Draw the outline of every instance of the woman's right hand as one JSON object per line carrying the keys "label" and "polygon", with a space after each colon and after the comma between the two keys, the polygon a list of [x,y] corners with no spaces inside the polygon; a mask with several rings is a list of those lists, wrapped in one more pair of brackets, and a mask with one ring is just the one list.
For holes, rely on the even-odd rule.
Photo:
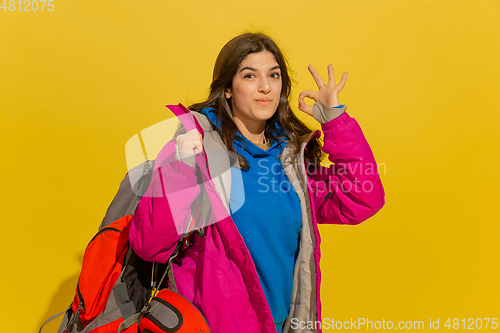
{"label": "woman's right hand", "polygon": [[201,153],[203,150],[203,141],[202,136],[196,128],[184,134],[178,135],[176,139],[176,142],[180,152],[187,155],[193,155]]}

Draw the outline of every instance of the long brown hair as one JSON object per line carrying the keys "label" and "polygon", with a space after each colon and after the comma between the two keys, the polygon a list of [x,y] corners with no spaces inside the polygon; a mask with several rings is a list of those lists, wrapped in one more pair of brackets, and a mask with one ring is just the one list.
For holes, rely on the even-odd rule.
{"label": "long brown hair", "polygon": [[[310,129],[296,117],[290,107],[289,100],[291,89],[291,81],[288,71],[288,63],[282,52],[271,38],[262,33],[245,33],[234,38],[225,45],[220,52],[215,63],[209,97],[205,101],[191,105],[189,109],[198,112],[204,108],[214,108],[220,122],[220,130],[216,125],[212,126],[221,136],[223,142],[229,151],[234,153],[238,156],[240,167],[245,170],[249,168],[247,160],[234,149],[234,141],[238,129],[232,117],[231,104],[225,95],[225,91],[232,86],[232,80],[236,73],[240,64],[249,54],[264,51],[268,51],[273,54],[281,70],[282,88],[279,104],[276,113],[266,122],[265,137],[269,140],[281,140],[289,142],[293,148],[290,155],[297,156],[300,152],[300,136],[311,133]],[[305,158],[308,163],[319,164],[324,154],[317,139],[313,139],[309,143],[305,152]],[[281,127],[281,131],[277,128],[276,123]]]}

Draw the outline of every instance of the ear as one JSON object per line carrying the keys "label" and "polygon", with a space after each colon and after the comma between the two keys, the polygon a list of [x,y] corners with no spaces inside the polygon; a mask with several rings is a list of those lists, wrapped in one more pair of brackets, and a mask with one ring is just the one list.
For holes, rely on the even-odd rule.
{"label": "ear", "polygon": [[232,96],[231,92],[231,88],[227,88],[225,92],[225,95],[226,99],[230,99]]}

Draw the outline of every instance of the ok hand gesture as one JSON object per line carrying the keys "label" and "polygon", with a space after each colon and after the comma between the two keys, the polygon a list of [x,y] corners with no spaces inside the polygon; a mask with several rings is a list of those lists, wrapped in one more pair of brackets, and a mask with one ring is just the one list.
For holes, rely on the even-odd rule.
{"label": "ok hand gesture", "polygon": [[299,110],[300,110],[312,116],[313,106],[305,104],[304,98],[314,99],[316,101],[320,101],[330,107],[335,107],[340,105],[339,100],[339,94],[346,82],[347,78],[347,72],[343,73],[340,83],[336,86],[333,67],[330,63],[328,67],[328,84],[325,84],[323,80],[311,64],[308,68],[318,87],[318,91],[306,90],[300,93],[299,98]]}

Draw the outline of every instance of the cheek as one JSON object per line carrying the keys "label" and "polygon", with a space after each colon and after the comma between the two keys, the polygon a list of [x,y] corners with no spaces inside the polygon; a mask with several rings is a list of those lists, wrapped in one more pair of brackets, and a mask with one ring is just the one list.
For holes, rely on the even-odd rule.
{"label": "cheek", "polygon": [[240,111],[246,109],[245,107],[247,103],[245,98],[244,95],[242,95],[240,91],[236,90],[234,90],[233,93],[231,100],[232,107],[233,111],[238,110]]}
{"label": "cheek", "polygon": [[281,95],[282,87],[282,83],[280,82],[278,82],[273,89],[276,95],[276,96],[280,96]]}
{"label": "cheek", "polygon": [[247,100],[249,97],[248,89],[244,89],[246,88],[243,86],[235,86],[233,89],[233,94],[232,98],[235,103],[241,102]]}
{"label": "cheek", "polygon": [[242,96],[239,91],[235,90],[233,90],[232,101],[233,105],[237,105],[241,103],[242,97]]}
{"label": "cheek", "polygon": [[276,92],[277,91],[281,94],[282,85],[282,81],[280,80],[276,82],[275,83],[273,88]]}

